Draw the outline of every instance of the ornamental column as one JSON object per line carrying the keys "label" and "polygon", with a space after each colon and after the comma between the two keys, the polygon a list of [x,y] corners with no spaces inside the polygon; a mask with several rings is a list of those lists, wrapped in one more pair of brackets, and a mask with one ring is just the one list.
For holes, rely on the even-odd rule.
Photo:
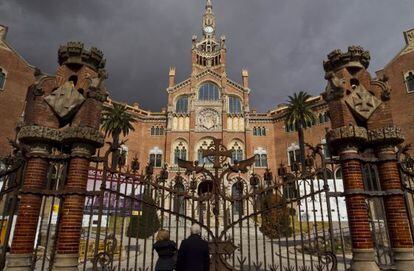
{"label": "ornamental column", "polygon": [[368,212],[368,207],[366,203],[367,198],[364,187],[361,163],[361,153],[369,140],[365,122],[375,110],[378,105],[376,98],[366,89],[370,82],[369,74],[366,70],[370,59],[369,53],[358,46],[350,46],[345,54],[340,50],[336,50],[328,55],[328,59],[324,61],[325,79],[329,82],[322,96],[328,104],[332,128],[326,135],[328,144],[333,154],[339,156],[343,174],[344,192],[347,209],[348,219],[352,243],[352,254],[351,271],[378,271],[379,268],[375,261],[375,253]]}

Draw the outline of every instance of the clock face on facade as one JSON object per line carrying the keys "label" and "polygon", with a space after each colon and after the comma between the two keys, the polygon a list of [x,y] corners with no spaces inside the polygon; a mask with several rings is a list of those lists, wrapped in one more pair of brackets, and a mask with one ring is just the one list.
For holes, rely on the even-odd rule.
{"label": "clock face on facade", "polygon": [[197,126],[203,130],[207,130],[210,131],[219,128],[220,124],[220,117],[219,113],[215,110],[211,109],[205,109],[201,111],[200,111],[197,117]]}
{"label": "clock face on facade", "polygon": [[204,29],[205,32],[210,34],[213,33],[214,29],[212,26],[206,26]]}

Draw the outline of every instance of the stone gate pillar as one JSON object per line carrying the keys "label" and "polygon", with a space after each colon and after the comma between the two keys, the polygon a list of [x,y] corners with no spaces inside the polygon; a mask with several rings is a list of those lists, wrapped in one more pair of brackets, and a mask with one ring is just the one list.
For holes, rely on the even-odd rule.
{"label": "stone gate pillar", "polygon": [[7,259],[7,270],[32,270],[33,255],[42,199],[42,193],[45,188],[48,170],[49,170],[49,156],[52,149],[60,140],[59,123],[58,119],[53,112],[51,108],[47,105],[46,98],[53,90],[57,86],[54,77],[42,75],[36,70],[36,82],[28,89],[23,124],[17,136],[20,143],[24,144],[24,150],[27,160],[26,169],[20,196],[20,201],[14,233],[10,253]]}
{"label": "stone gate pillar", "polygon": [[54,269],[69,270],[77,270],[78,260],[79,238],[81,231],[85,196],[90,157],[94,154],[96,148],[103,145],[103,136],[99,131],[102,105],[107,97],[107,92],[102,83],[106,76],[104,69],[105,63],[102,52],[95,48],[85,49],[82,43],[76,42],[71,42],[59,49],[58,58],[59,66],[55,75],[43,75],[40,71],[36,71],[36,83],[29,88],[26,100],[24,122],[18,134],[18,141],[23,144],[27,158],[27,162],[24,180],[20,198],[20,204],[10,253],[7,260],[7,269],[23,271],[35,269],[33,258],[34,243],[38,228],[38,220],[49,167],[49,156],[55,146],[59,150],[71,148],[67,183],[63,193],[63,207],[61,211],[61,220],[58,231],[57,254]]}
{"label": "stone gate pillar", "polygon": [[[370,79],[366,77],[366,69],[369,63],[370,57],[368,52],[359,47],[353,46],[348,48],[348,52],[344,53],[338,49],[328,55],[328,60],[324,62],[325,78],[329,81],[323,96],[328,104],[332,128],[327,134],[327,140],[333,155],[339,155],[343,173],[344,191],[347,208],[349,226],[351,235],[353,256],[351,264],[351,270],[358,271],[375,271],[380,270],[375,261],[375,254],[373,240],[369,222],[368,209],[364,187],[360,155],[361,151],[367,143],[368,137],[366,126],[364,127],[363,122],[373,111],[371,107],[366,108],[367,102],[361,103],[365,108],[354,107],[354,101],[358,101],[371,94],[365,89],[365,85],[370,83]],[[368,104],[377,105],[375,100]]]}
{"label": "stone gate pillar", "polygon": [[91,156],[95,153],[96,148],[101,147],[104,141],[104,137],[100,132],[100,123],[102,106],[107,97],[107,93],[101,82],[106,78],[103,55],[100,51],[94,48],[90,50],[84,49],[82,44],[69,43],[59,49],[59,59],[62,65],[70,66],[77,64],[76,74],[78,91],[81,90],[84,100],[82,104],[74,114],[71,120],[71,125],[61,129],[62,137],[62,143],[70,147],[70,157],[67,179],[64,191],[62,208],[60,212],[56,250],[56,256],[54,262],[53,270],[78,270],[79,256],[79,247],[85,203],[85,193],[87,189],[88,174]]}
{"label": "stone gate pillar", "polygon": [[[7,262],[8,262],[7,269],[10,270],[31,270],[33,251],[39,216],[42,200],[42,196],[37,194],[22,194],[20,198],[20,202],[14,234],[12,242],[11,252],[8,257]],[[46,145],[38,146],[36,150],[31,150],[29,155],[32,156],[27,161],[24,181],[22,189],[24,192],[35,191],[40,192],[45,186],[46,178],[49,166],[48,160],[42,156],[48,156],[50,152],[50,146]]]}

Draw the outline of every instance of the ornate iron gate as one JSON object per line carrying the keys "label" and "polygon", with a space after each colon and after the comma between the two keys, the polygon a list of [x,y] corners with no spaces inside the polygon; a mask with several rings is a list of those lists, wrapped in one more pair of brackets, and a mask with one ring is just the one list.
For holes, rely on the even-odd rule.
{"label": "ornate iron gate", "polygon": [[[351,257],[346,230],[343,225],[346,220],[346,211],[341,198],[329,187],[336,184],[325,163],[320,148],[315,148],[313,156],[308,157],[305,171],[299,170],[292,165],[293,172],[289,173],[282,166],[276,179],[268,169],[262,177],[252,171],[254,157],[243,161],[230,163],[231,153],[221,143],[220,139],[215,139],[213,144],[202,154],[209,162],[203,165],[194,162],[179,160],[177,165],[184,170],[170,180],[165,168],[157,176],[150,165],[145,168],[145,174],[139,174],[137,169],[138,161],[133,161],[131,167],[114,170],[107,164],[109,153],[103,158],[97,158],[95,169],[91,171],[84,217],[84,230],[81,242],[81,265],[84,271],[90,268],[97,270],[153,270],[158,256],[152,249],[157,229],[161,227],[170,231],[172,239],[178,244],[189,235],[190,227],[194,222],[202,227],[202,236],[210,243],[211,263],[211,270],[334,270],[347,268]],[[338,213],[337,218],[332,219],[332,209]]]}
{"label": "ornate iron gate", "polygon": [[[178,244],[190,234],[190,226],[194,223],[201,225],[203,238],[210,242],[211,270],[345,270],[349,268],[352,257],[351,244],[343,188],[341,170],[336,159],[324,157],[321,147],[309,148],[312,152],[307,158],[303,166],[293,161],[289,167],[281,165],[275,177],[268,169],[260,176],[254,172],[254,158],[231,162],[231,152],[224,147],[219,139],[215,139],[213,144],[202,154],[210,162],[201,165],[196,162],[179,160],[178,165],[183,169],[170,179],[166,167],[156,175],[152,166],[148,165],[143,172],[139,172],[139,162],[134,158],[129,167],[121,165],[115,169],[109,164],[112,147],[102,156],[92,157],[86,196],[80,244],[79,269],[84,270],[153,270],[158,257],[152,248],[158,228],[170,230],[171,238]],[[42,204],[34,250],[32,268],[39,270],[52,270],[55,254],[55,243],[58,233],[60,210],[64,196],[71,192],[64,189],[68,157],[56,151],[48,158],[50,167],[45,191],[23,191],[21,187],[25,165],[24,150],[18,150],[15,155],[4,160],[0,175],[2,186],[0,194],[2,212],[0,240],[1,244],[0,265],[4,267],[12,238],[20,194],[29,193],[42,196]],[[366,162],[364,168],[367,189],[373,200],[367,201],[371,216],[371,225],[375,238],[378,263],[385,268],[392,266],[392,254],[389,248],[386,223],[381,215],[381,193],[375,190],[375,163]],[[408,208],[413,206],[411,160],[407,157],[401,165],[401,171],[404,176]]]}

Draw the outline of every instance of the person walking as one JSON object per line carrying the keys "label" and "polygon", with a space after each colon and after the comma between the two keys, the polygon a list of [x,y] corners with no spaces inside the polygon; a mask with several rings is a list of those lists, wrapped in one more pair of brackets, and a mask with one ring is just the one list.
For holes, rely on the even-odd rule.
{"label": "person walking", "polygon": [[178,252],[177,265],[177,271],[209,271],[210,261],[208,242],[201,238],[201,227],[197,224],[192,225],[190,230],[191,234],[187,239],[183,240],[181,244]]}
{"label": "person walking", "polygon": [[157,241],[154,243],[153,248],[157,253],[159,258],[156,263],[155,271],[171,271],[175,269],[176,262],[177,248],[176,243],[170,240],[170,233],[166,230],[162,229],[158,231],[156,238]]}

